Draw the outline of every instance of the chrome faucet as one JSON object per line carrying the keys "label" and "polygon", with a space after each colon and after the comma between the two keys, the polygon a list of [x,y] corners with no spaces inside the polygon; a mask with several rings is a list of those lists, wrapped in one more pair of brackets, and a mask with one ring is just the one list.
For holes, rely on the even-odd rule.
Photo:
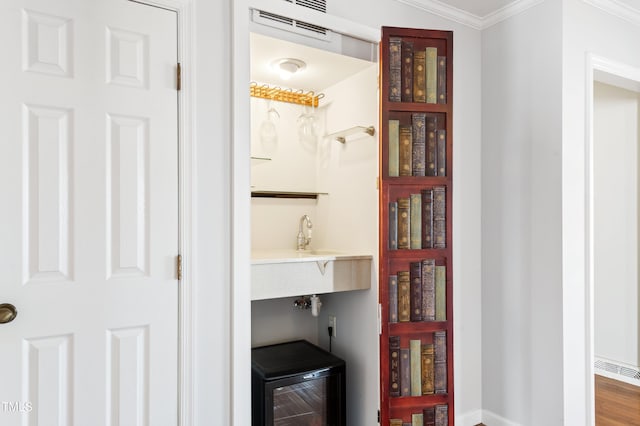
{"label": "chrome faucet", "polygon": [[[299,231],[297,237],[297,250],[301,251],[306,249],[306,247],[310,244],[311,240],[312,227],[312,223],[308,215],[304,214],[301,218],[299,224]],[[303,230],[306,221],[307,236]]]}

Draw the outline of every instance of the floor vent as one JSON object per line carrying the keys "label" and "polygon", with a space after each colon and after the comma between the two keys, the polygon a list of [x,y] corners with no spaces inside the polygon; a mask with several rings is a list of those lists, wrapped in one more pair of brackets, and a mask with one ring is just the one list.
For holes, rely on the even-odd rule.
{"label": "floor vent", "polygon": [[[300,21],[280,15],[258,10],[253,10],[253,21],[265,25],[297,33],[303,35],[323,40],[330,40],[330,31],[326,28],[306,22]],[[290,3],[303,7],[326,13],[326,0],[283,0]]]}
{"label": "floor vent", "polygon": [[613,361],[600,358],[596,358],[594,365],[595,369],[595,373],[636,385],[640,385],[640,368]]}

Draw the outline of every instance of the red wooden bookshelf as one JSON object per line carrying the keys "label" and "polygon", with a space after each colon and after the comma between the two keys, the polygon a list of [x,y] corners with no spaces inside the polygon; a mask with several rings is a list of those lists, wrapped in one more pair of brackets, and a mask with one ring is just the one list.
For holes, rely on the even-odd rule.
{"label": "red wooden bookshelf", "polygon": [[[439,405],[448,405],[448,426],[454,425],[453,316],[452,200],[453,152],[452,148],[453,132],[453,32],[445,31],[383,27],[380,48],[380,88],[381,104],[380,141],[379,244],[379,299],[381,304],[380,369],[381,384],[380,425],[390,426],[390,419],[401,419],[405,423],[410,423],[412,414],[421,413],[424,408]],[[446,130],[446,176],[389,176],[389,120],[399,120],[400,124],[411,124],[411,116],[415,113],[437,114],[438,129]],[[409,264],[424,259],[435,259],[437,265],[446,265],[446,321],[403,322],[389,323],[389,277],[401,270],[409,270]],[[420,339],[422,344],[431,343],[434,331],[446,331],[446,393],[417,396],[390,396],[389,347],[389,336],[400,336],[401,348],[408,348],[409,339]],[[389,202],[435,186],[444,187],[446,194],[445,212],[446,248],[406,249],[389,249]],[[446,103],[400,102],[390,100],[390,39],[397,37],[413,43],[413,52],[433,46],[437,48],[437,55],[446,57]]]}

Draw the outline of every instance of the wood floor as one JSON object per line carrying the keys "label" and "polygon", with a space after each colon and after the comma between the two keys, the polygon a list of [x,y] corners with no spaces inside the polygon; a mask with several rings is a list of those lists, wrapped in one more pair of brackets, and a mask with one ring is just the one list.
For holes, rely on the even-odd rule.
{"label": "wood floor", "polygon": [[640,387],[636,386],[598,375],[595,375],[595,406],[596,426],[640,426]]}

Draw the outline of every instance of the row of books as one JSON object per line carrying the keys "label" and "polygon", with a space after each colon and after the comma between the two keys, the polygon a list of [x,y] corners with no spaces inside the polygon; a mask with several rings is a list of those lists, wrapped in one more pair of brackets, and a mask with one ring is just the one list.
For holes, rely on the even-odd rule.
{"label": "row of books", "polygon": [[408,348],[401,348],[399,336],[389,336],[389,358],[390,388],[389,393],[391,397],[416,396],[439,394],[447,394],[446,331],[435,331],[433,335],[433,343],[424,343],[419,339],[410,339]]}
{"label": "row of books", "polygon": [[389,234],[389,250],[404,249],[415,249],[446,248],[446,189],[443,185],[431,188],[425,188],[418,193],[412,194],[408,197],[401,197],[389,203],[389,213],[388,222]]}
{"label": "row of books", "polygon": [[410,262],[410,271],[399,271],[394,275],[389,275],[389,323],[406,322],[433,321],[446,321],[446,265],[435,265],[435,259],[424,259],[416,262]]}
{"label": "row of books", "polygon": [[411,423],[406,423],[401,419],[390,419],[390,426],[448,426],[448,405],[444,404],[440,404],[430,407],[424,408],[421,413],[412,413]]}
{"label": "row of books", "polygon": [[436,114],[415,113],[411,114],[412,124],[401,124],[400,120],[392,119],[388,120],[389,140],[388,171],[390,177],[405,176],[446,176],[446,129],[438,129],[438,118]]}
{"label": "row of books", "polygon": [[393,102],[405,102],[440,103],[445,104],[447,100],[446,86],[447,80],[447,56],[439,56],[437,47],[415,48],[411,40],[391,36],[389,40],[389,100]]}

